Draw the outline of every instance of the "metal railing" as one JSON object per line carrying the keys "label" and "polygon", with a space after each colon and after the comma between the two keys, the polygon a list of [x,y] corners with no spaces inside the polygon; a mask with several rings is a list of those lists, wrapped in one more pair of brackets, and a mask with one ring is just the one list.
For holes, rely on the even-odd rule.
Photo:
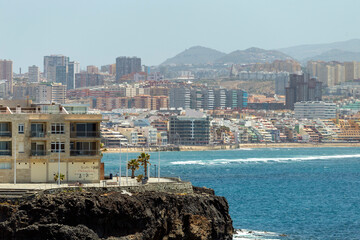
{"label": "metal railing", "polygon": [[79,149],[77,150],[71,150],[70,152],[70,156],[96,156],[100,154],[100,151],[98,150],[91,150]]}
{"label": "metal railing", "polygon": [[43,150],[31,150],[31,156],[43,156],[47,155],[47,151]]}
{"label": "metal railing", "polygon": [[0,150],[0,156],[11,156],[12,155],[12,151],[10,150]]}
{"label": "metal railing", "polygon": [[46,136],[46,132],[35,131],[31,131],[30,136],[33,137],[37,137],[41,138]]}
{"label": "metal railing", "polygon": [[99,138],[101,133],[100,131],[73,131],[71,132],[70,133],[70,137],[73,138]]}
{"label": "metal railing", "polygon": [[11,137],[12,136],[11,131],[0,131],[0,137]]}

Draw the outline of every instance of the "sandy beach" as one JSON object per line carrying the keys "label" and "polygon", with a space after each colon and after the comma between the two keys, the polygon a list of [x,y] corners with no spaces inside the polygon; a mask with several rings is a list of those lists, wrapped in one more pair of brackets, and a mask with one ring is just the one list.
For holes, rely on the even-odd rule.
{"label": "sandy beach", "polygon": [[[246,144],[227,145],[223,145],[195,146],[188,146],[166,147],[161,147],[161,151],[199,151],[220,150],[226,150],[246,148],[303,148],[326,147],[360,147],[360,143],[266,143],[248,143]],[[157,147],[148,147],[150,148],[144,147],[145,148],[139,147],[136,148],[132,147],[127,148],[122,148],[121,151],[124,152],[155,152],[160,149]],[[108,149],[103,149],[103,153],[110,152],[108,153],[117,152],[121,150],[118,148],[106,148]]]}

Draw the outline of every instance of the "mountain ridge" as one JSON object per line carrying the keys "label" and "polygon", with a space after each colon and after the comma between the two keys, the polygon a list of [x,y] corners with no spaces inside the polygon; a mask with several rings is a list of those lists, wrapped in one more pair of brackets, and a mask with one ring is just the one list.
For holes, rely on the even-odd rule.
{"label": "mountain ridge", "polygon": [[293,47],[282,48],[276,49],[292,57],[297,60],[302,61],[306,59],[311,59],[312,57],[320,55],[331,50],[340,50],[350,52],[360,52],[360,39],[350,39],[352,40],[340,41],[331,43],[315,44],[307,44],[292,46]]}
{"label": "mountain ridge", "polygon": [[281,60],[292,59],[291,57],[283,53],[276,50],[267,50],[255,47],[248,48],[244,50],[237,50],[233,51],[228,54],[221,52],[217,50],[205,47],[199,46],[194,46],[181,52],[173,57],[169,58],[160,65],[172,65],[199,64],[216,63],[223,64],[227,63],[234,64],[241,64],[263,62],[268,62],[276,60]]}
{"label": "mountain ridge", "polygon": [[186,49],[173,57],[166,60],[161,64],[160,65],[184,64],[204,64],[213,62],[216,59],[225,55],[227,55],[226,54],[217,50],[201,46],[194,46],[187,49]]}

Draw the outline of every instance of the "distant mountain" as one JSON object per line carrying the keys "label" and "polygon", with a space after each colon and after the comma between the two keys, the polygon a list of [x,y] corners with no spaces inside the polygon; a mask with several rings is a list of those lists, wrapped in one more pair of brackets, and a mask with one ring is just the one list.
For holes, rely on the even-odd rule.
{"label": "distant mountain", "polygon": [[344,41],[331,43],[327,44],[318,44],[302,45],[291,47],[278,49],[278,51],[280,51],[284,53],[289,55],[297,60],[302,61],[306,59],[312,59],[312,57],[318,56],[331,50],[340,50],[350,52],[360,52],[360,39],[354,39],[352,40]]}
{"label": "distant mountain", "polygon": [[196,46],[189,48],[178,54],[174,57],[168,59],[160,65],[165,65],[178,64],[176,65],[185,64],[201,64],[212,63],[217,59],[226,55],[225,53],[209,48],[204,47],[200,46]]}
{"label": "distant mountain", "polygon": [[258,48],[253,47],[245,50],[238,50],[230,53],[216,60],[217,63],[232,63],[237,64],[258,63],[271,62],[275,60],[283,60],[292,59],[291,57],[281,52],[274,50],[266,50]]}
{"label": "distant mountain", "polygon": [[311,60],[331,61],[337,61],[341,62],[350,61],[360,61],[360,52],[353,52],[345,51],[337,49],[332,49],[334,50],[327,51],[319,55],[308,58],[303,60],[305,62]]}

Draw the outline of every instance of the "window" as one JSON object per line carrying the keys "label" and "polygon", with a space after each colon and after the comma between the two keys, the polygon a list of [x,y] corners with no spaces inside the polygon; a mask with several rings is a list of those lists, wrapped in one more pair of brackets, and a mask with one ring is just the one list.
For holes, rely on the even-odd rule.
{"label": "window", "polygon": [[0,123],[0,136],[11,136],[10,123]]}
{"label": "window", "polygon": [[[51,152],[59,152],[59,150],[61,147],[61,152],[65,152],[65,143],[63,142],[58,143],[60,142],[52,142],[51,145]],[[60,144],[60,148],[59,147]]]}
{"label": "window", "polygon": [[11,169],[11,163],[5,162],[1,163],[0,164],[0,169]]}
{"label": "window", "polygon": [[24,124],[19,124],[18,127],[18,133],[20,134],[24,134]]}
{"label": "window", "polygon": [[54,134],[64,134],[65,132],[65,124],[63,123],[52,123],[51,128],[51,133]]}

